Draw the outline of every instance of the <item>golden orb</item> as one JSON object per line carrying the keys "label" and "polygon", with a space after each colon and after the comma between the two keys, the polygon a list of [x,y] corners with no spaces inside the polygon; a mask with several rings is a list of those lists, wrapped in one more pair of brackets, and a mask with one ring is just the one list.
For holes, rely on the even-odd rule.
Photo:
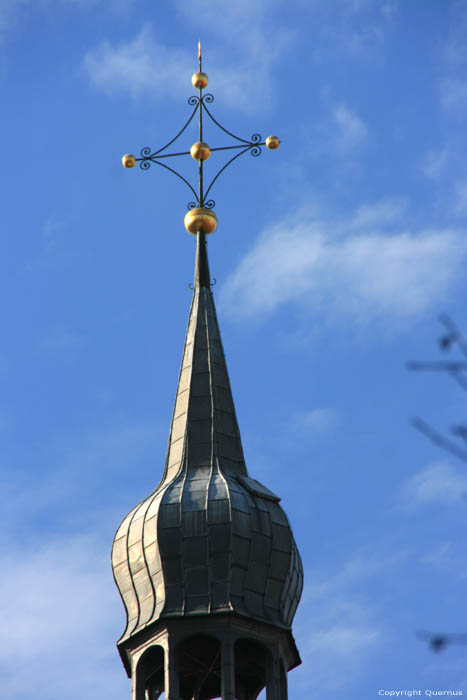
{"label": "golden orb", "polygon": [[195,88],[202,89],[206,88],[208,84],[208,75],[203,72],[197,72],[192,75],[192,83]]}
{"label": "golden orb", "polygon": [[185,227],[188,232],[195,235],[199,232],[210,234],[216,230],[218,221],[215,212],[210,209],[199,207],[188,211],[184,218]]}
{"label": "golden orb", "polygon": [[132,154],[125,154],[122,158],[122,163],[125,168],[133,168],[136,164],[136,159],[134,155]]}
{"label": "golden orb", "polygon": [[265,141],[265,144],[268,149],[273,150],[277,149],[279,146],[280,142],[277,136],[268,136]]}
{"label": "golden orb", "polygon": [[208,144],[200,141],[193,144],[190,150],[191,155],[195,160],[199,161],[203,161],[207,160],[210,156],[211,152],[210,148]]}

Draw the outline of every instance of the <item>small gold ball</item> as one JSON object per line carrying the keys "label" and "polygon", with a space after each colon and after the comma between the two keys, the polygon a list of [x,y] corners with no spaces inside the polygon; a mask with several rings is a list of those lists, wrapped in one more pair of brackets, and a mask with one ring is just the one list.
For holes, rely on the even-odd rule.
{"label": "small gold ball", "polygon": [[279,146],[280,142],[277,136],[268,136],[265,141],[265,144],[268,149],[273,150],[277,149]]}
{"label": "small gold ball", "polygon": [[132,154],[125,154],[122,158],[122,163],[125,168],[133,168],[136,164],[136,159],[134,155]]}
{"label": "small gold ball", "polygon": [[210,156],[211,152],[210,148],[208,144],[204,142],[197,142],[193,144],[190,150],[191,155],[195,160],[199,161],[203,161],[207,160]]}
{"label": "small gold ball", "polygon": [[192,75],[192,81],[193,87],[200,89],[203,89],[207,87],[208,83],[208,75],[203,72],[197,72]]}
{"label": "small gold ball", "polygon": [[184,218],[185,227],[188,232],[196,235],[199,231],[206,234],[211,234],[216,230],[218,221],[215,212],[210,209],[198,207],[188,211]]}

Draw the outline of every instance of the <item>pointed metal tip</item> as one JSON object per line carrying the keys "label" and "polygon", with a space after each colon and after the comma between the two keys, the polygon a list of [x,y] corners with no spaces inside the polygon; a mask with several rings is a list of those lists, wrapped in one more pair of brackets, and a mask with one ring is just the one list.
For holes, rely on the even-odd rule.
{"label": "pointed metal tip", "polygon": [[198,59],[201,60],[202,56],[201,43],[200,39],[198,42]]}

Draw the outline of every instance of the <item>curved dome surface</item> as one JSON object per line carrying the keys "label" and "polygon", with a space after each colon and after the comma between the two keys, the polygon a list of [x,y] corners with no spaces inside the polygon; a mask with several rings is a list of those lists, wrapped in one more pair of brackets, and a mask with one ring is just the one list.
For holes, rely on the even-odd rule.
{"label": "curved dome surface", "polygon": [[302,565],[289,523],[277,496],[247,474],[240,437],[213,300],[209,285],[209,274],[204,239],[198,236],[195,286],[171,428],[164,475],[157,489],[126,516],[115,535],[112,552],[112,563],[115,579],[127,611],[127,626],[120,642],[161,618],[206,614],[235,613],[289,629],[299,601],[303,585]]}

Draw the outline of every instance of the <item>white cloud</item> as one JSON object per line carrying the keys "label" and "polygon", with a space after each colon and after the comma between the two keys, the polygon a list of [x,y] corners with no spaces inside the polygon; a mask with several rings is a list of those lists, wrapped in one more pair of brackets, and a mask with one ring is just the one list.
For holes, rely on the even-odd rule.
{"label": "white cloud", "polygon": [[317,408],[312,410],[303,412],[295,417],[295,426],[301,430],[304,430],[313,435],[321,435],[333,429],[337,424],[339,419],[339,415],[337,410],[330,408]]}
{"label": "white cloud", "polygon": [[368,132],[367,126],[356,114],[351,112],[345,105],[339,105],[333,112],[333,120],[337,128],[337,132],[335,144],[337,152],[343,155],[347,155],[354,150],[366,139]]}
{"label": "white cloud", "polygon": [[[362,552],[356,554],[335,573],[312,570],[306,571],[305,581],[312,581],[312,584],[306,584],[294,627],[294,631],[303,661],[304,667],[313,669],[313,673],[304,675],[301,681],[303,693],[308,696],[315,691],[318,697],[324,691],[331,691],[345,687],[360,674],[364,675],[372,655],[379,647],[383,638],[383,629],[375,601],[367,598],[363,591],[367,582],[376,576],[383,575],[401,560],[400,554],[384,560],[373,552]],[[388,631],[384,630],[384,640],[388,641]],[[337,666],[340,673],[334,673]],[[310,629],[310,619],[313,623]]]}
{"label": "white cloud", "polygon": [[458,472],[446,462],[437,462],[416,473],[403,484],[400,491],[400,502],[403,507],[410,510],[423,506],[434,504],[451,504],[465,500],[467,492],[467,475]]}
{"label": "white cloud", "polygon": [[450,157],[449,149],[447,147],[442,149],[435,149],[428,152],[422,167],[422,171],[426,178],[437,180],[443,175],[447,167]]}
{"label": "white cloud", "polygon": [[[66,696],[69,700],[96,700],[105,696],[117,697],[129,692],[127,677],[115,651],[115,642],[123,628],[124,616],[111,576],[108,550],[109,544],[76,533],[44,541],[38,540],[28,547],[19,542],[2,543],[0,597],[3,602],[2,621],[4,632],[0,639],[2,683],[2,695],[9,700],[22,700],[25,696],[25,685],[32,682],[34,687],[33,696],[39,700],[57,700]],[[19,670],[27,668],[27,679]]]}
{"label": "white cloud", "polygon": [[[203,0],[193,0],[189,2],[178,2],[177,6],[182,19],[190,26],[201,26],[207,39],[203,46],[204,68],[208,74],[210,88],[215,86],[216,98],[247,112],[267,108],[272,98],[273,68],[285,49],[290,44],[291,34],[283,25],[278,26],[274,9],[282,4],[281,0],[251,3],[244,0],[234,3],[223,0],[214,3]],[[197,68],[196,45],[190,50],[171,48],[152,31],[151,25],[147,24],[133,40],[119,44],[104,43],[86,54],[84,61],[85,68],[93,84],[106,92],[130,94],[134,97],[149,96],[153,99],[163,99],[167,94],[180,96],[190,90],[190,76]],[[209,43],[209,36],[215,37],[213,44]]]}
{"label": "white cloud", "polygon": [[129,93],[135,98],[147,93],[162,97],[165,93],[176,94],[189,87],[189,79],[193,70],[193,60],[186,50],[169,49],[155,39],[150,26],[146,25],[132,41],[115,45],[105,41],[96,49],[87,53],[84,60],[84,66],[93,84],[108,93],[121,92]]}
{"label": "white cloud", "polygon": [[335,221],[320,220],[304,209],[294,222],[288,218],[263,232],[252,249],[228,278],[221,292],[221,303],[231,316],[255,318],[273,312],[283,304],[295,304],[303,310],[325,316],[328,322],[349,320],[353,323],[400,321],[424,313],[446,299],[461,270],[467,250],[467,244],[461,232],[453,230],[431,229],[409,232],[401,228],[382,233],[389,219],[402,211],[401,205],[376,205],[373,212],[370,207],[361,208],[347,220]]}

